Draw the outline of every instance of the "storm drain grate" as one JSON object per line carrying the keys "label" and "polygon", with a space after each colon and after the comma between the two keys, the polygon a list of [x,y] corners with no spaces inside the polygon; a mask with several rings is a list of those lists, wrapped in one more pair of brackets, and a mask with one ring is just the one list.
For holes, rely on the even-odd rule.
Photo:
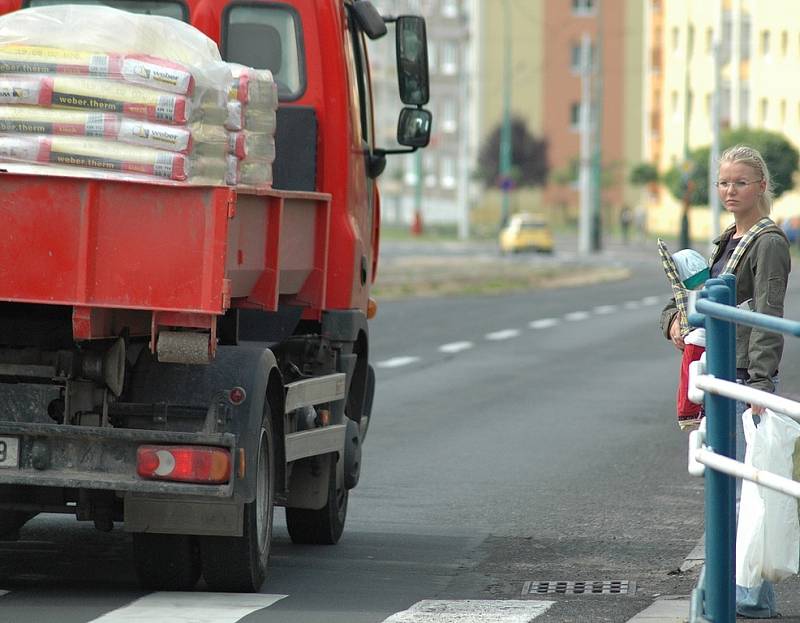
{"label": "storm drain grate", "polygon": [[523,586],[522,595],[560,594],[579,595],[622,594],[627,595],[634,594],[636,590],[636,582],[624,580],[613,580],[609,581],[526,581]]}

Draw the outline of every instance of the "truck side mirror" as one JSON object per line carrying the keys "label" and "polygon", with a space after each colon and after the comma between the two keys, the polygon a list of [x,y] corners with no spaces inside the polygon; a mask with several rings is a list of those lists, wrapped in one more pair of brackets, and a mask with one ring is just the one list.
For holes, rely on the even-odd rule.
{"label": "truck side mirror", "polygon": [[372,40],[378,39],[387,33],[387,28],[383,19],[377,9],[367,0],[361,0],[350,5],[347,5],[352,11],[362,31]]}
{"label": "truck side mirror", "polygon": [[425,105],[429,100],[429,82],[425,18],[417,16],[402,16],[397,18],[396,25],[396,48],[398,83],[401,101],[406,105],[419,106]]}
{"label": "truck side mirror", "polygon": [[430,111],[420,108],[404,107],[401,111],[398,122],[397,137],[397,142],[401,145],[417,148],[423,148],[427,146],[430,139],[432,120],[432,115]]}

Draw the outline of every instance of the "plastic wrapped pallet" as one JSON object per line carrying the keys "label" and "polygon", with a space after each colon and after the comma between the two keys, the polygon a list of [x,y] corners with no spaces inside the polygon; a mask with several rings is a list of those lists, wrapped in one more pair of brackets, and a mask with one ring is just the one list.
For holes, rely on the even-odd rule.
{"label": "plastic wrapped pallet", "polygon": [[[221,60],[216,44],[191,26],[167,17],[135,14],[101,6],[59,5],[21,10],[0,17],[0,158],[5,162],[37,163],[74,171],[85,167],[87,177],[123,176],[138,179],[145,176],[179,182],[224,184],[227,170],[225,122],[233,77],[230,66]],[[243,86],[248,98],[265,98],[247,80]]]}
{"label": "plastic wrapped pallet", "polygon": [[275,156],[275,143],[274,134],[270,133],[257,133],[244,130],[237,132],[229,132],[227,136],[227,153],[234,155],[240,159],[250,158],[256,160],[266,160],[273,163]]}

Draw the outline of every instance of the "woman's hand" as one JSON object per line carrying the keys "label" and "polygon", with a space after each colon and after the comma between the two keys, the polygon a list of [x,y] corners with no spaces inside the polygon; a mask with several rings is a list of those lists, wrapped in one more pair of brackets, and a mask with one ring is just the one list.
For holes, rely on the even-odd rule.
{"label": "woman's hand", "polygon": [[681,335],[680,328],[679,313],[674,315],[669,331],[670,338],[672,342],[678,350],[683,351],[685,347],[685,343]]}
{"label": "woman's hand", "polygon": [[753,415],[761,415],[765,412],[765,408],[764,406],[756,405],[751,405],[750,407]]}

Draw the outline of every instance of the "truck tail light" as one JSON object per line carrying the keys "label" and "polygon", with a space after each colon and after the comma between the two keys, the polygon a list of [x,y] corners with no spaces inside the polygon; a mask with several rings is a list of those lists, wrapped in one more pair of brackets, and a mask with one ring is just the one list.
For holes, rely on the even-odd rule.
{"label": "truck tail light", "polygon": [[204,446],[181,446],[143,445],[137,449],[137,472],[140,477],[147,479],[176,481],[205,484],[220,484],[229,482],[232,462],[230,452],[223,448]]}

